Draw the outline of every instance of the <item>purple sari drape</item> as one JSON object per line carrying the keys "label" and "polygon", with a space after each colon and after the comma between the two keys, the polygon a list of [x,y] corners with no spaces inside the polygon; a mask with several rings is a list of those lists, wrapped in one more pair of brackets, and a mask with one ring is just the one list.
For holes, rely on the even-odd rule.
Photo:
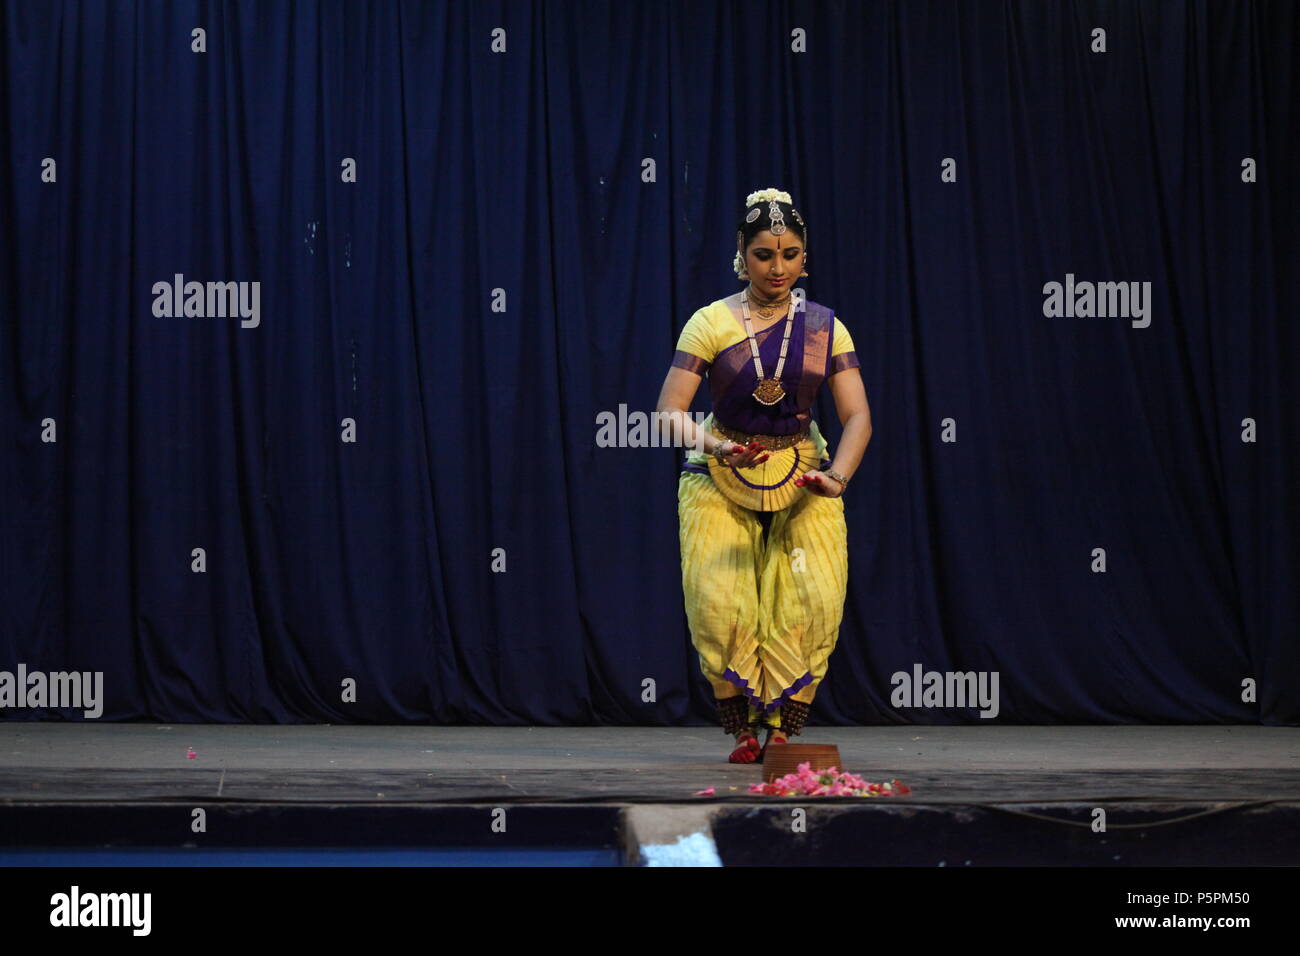
{"label": "purple sari drape", "polygon": [[[715,421],[742,432],[777,436],[796,433],[808,427],[817,390],[830,371],[829,356],[832,348],[833,312],[829,309],[809,300],[804,310],[795,310],[786,361],[781,378],[786,395],[777,405],[765,406],[754,399],[752,394],[758,383],[748,338],[719,352],[708,371]],[[783,320],[755,335],[765,376],[772,377],[776,369],[786,324]]]}

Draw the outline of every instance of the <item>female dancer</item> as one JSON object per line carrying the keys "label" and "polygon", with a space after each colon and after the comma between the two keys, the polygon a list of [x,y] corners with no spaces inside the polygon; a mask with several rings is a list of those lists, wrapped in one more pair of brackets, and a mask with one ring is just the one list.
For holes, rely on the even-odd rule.
{"label": "female dancer", "polygon": [[[852,338],[831,309],[791,294],[806,262],[807,228],[787,193],[770,188],[748,195],[737,233],[736,272],[748,288],[696,311],[682,331],[657,407],[677,427],[690,447],[678,487],[682,578],[688,622],[703,672],[712,687],[723,729],[736,738],[728,760],[741,764],[761,759],[769,744],[800,733],[838,636],[847,584],[847,537],[841,495],[863,456],[871,434],[870,413]],[[810,410],[821,382],[828,381],[844,431],[833,462]],[[706,371],[714,410],[698,427],[687,413]],[[760,749],[756,734],[759,722],[767,726],[767,738]]]}

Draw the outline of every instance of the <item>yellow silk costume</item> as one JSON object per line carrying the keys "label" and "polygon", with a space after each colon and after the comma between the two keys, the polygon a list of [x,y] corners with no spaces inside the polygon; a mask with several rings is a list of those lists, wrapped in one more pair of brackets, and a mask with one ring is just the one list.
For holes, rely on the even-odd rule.
{"label": "yellow silk costume", "polygon": [[[753,511],[724,494],[707,471],[707,455],[692,451],[679,478],[678,503],[683,593],[691,638],[716,699],[746,695],[750,721],[781,727],[781,705],[788,700],[810,704],[827,669],[827,662],[837,640],[847,588],[847,535],[842,497],[829,498],[801,488],[790,506],[766,512]],[[712,377],[722,369],[713,364],[725,354],[738,376],[752,358],[736,295],[710,304],[693,315],[680,335],[673,364]],[[755,434],[791,434],[798,426],[808,433],[798,446],[806,452],[798,473],[830,466],[826,443],[810,413],[811,400],[823,379],[811,374],[809,388],[794,396],[798,378],[788,364],[782,378],[792,400],[771,423],[785,432],[746,429]],[[809,367],[824,360],[825,376],[859,365],[850,332],[826,308],[807,303],[832,329],[826,356],[810,351]],[[732,416],[742,416],[744,396],[732,389],[727,396]],[[784,331],[783,319],[756,336],[761,344]],[[715,393],[714,412],[702,425],[713,432],[719,404]],[[751,425],[767,412],[755,402]],[[764,350],[764,374],[771,377],[774,370]],[[738,388],[752,388],[753,374],[748,381],[736,378]]]}

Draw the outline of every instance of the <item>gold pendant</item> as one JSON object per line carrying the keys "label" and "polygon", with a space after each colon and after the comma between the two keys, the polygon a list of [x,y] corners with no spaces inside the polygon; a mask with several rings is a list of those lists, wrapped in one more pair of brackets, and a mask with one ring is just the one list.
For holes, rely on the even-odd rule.
{"label": "gold pendant", "polygon": [[761,403],[768,406],[777,404],[784,398],[786,393],[779,381],[772,379],[764,379],[758,384],[753,393],[754,397]]}

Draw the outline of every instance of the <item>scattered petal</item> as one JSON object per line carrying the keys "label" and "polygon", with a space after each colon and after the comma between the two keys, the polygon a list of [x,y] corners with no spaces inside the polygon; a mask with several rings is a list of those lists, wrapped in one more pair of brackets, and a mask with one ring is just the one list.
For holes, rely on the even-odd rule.
{"label": "scattered petal", "polygon": [[749,786],[749,792],[778,796],[853,796],[864,797],[899,796],[911,793],[911,789],[897,779],[882,783],[875,783],[864,780],[857,775],[831,767],[815,771],[811,770],[810,762],[800,763],[797,772],[788,774],[767,784]]}

